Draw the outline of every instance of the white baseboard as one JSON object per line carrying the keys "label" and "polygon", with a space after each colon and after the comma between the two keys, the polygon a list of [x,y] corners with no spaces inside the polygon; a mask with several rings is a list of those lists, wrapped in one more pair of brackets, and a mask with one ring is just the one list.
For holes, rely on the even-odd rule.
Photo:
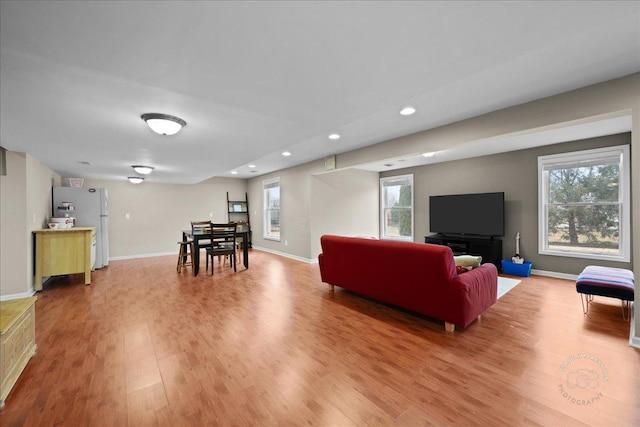
{"label": "white baseboard", "polygon": [[[254,245],[252,249],[258,250],[289,258],[308,263],[318,263],[317,259],[310,259],[293,255],[283,252],[277,251],[263,247],[259,247]],[[144,258],[164,256],[175,256],[178,254],[174,252],[166,252],[162,253],[142,254],[114,257],[110,257],[109,261],[129,260],[132,259]]]}
{"label": "white baseboard", "polygon": [[252,248],[261,251],[270,253],[288,258],[308,263],[317,263],[317,259],[311,259],[298,256],[283,252],[277,251],[270,249],[253,245]]}
{"label": "white baseboard", "polygon": [[35,290],[31,289],[30,291],[22,293],[6,295],[0,296],[0,301],[6,301],[30,297],[34,295],[35,294]]}
{"label": "white baseboard", "polygon": [[532,269],[531,273],[537,275],[549,277],[565,279],[574,281],[577,280],[578,276],[579,275],[563,273],[542,270]]}
{"label": "white baseboard", "polygon": [[115,257],[109,257],[109,261],[129,260],[131,259],[146,258],[164,256],[169,256],[171,255],[176,256],[179,254],[176,252],[163,252],[163,253],[141,254],[132,255]]}

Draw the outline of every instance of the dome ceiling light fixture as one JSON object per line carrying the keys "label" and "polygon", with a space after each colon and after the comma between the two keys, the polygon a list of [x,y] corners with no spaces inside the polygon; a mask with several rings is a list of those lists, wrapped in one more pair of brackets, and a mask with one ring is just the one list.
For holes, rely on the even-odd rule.
{"label": "dome ceiling light fixture", "polygon": [[147,113],[140,116],[154,132],[163,135],[175,135],[182,127],[186,126],[186,122],[184,120],[174,116],[157,113]]}
{"label": "dome ceiling light fixture", "polygon": [[133,184],[139,184],[143,182],[145,178],[143,177],[128,177],[129,182]]}
{"label": "dome ceiling light fixture", "polygon": [[132,168],[134,169],[136,173],[143,175],[147,175],[151,173],[154,169],[154,167],[149,166],[137,165],[133,165]]}

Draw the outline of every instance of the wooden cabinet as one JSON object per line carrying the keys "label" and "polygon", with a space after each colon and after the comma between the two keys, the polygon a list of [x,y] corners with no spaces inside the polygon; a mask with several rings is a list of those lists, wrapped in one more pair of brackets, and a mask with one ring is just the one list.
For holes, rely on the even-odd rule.
{"label": "wooden cabinet", "polygon": [[30,359],[35,353],[36,348],[35,339],[35,305],[36,297],[18,299],[0,302],[0,372],[1,376],[0,391],[0,410],[4,405],[4,401]]}
{"label": "wooden cabinet", "polygon": [[70,274],[84,273],[86,286],[91,283],[92,258],[92,253],[95,249],[95,227],[76,227],[68,229],[46,229],[34,231],[35,237],[35,272],[34,287],[36,291],[42,291],[42,277],[51,276]]}

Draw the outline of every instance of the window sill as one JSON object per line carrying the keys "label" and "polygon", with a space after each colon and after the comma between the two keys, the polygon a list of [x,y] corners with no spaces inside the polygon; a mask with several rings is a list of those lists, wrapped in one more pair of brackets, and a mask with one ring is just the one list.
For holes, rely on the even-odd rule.
{"label": "window sill", "polygon": [[623,262],[627,263],[630,262],[630,257],[623,255],[607,255],[587,253],[566,252],[562,251],[546,250],[540,250],[537,252],[541,255],[552,256],[557,256],[574,258],[583,259],[590,259],[604,261],[619,262]]}
{"label": "window sill", "polygon": [[413,242],[413,236],[403,237],[385,236],[381,236],[380,239],[383,240],[389,240],[402,241],[406,241]]}
{"label": "window sill", "polygon": [[262,237],[266,240],[267,240],[280,242],[281,240],[280,238],[265,236]]}

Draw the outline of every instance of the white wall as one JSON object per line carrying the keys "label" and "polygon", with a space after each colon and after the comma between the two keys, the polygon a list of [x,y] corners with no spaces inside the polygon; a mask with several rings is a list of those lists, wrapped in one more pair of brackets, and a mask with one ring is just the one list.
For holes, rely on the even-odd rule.
{"label": "white wall", "polygon": [[[313,174],[324,171],[324,161],[319,160],[248,180],[248,188],[251,214],[252,214],[253,245],[274,252],[280,252],[304,259],[311,259],[310,238],[310,202],[311,198],[310,181]],[[262,186],[264,180],[280,177],[281,205],[281,237],[280,242],[263,238],[263,201]]]}
{"label": "white wall", "polygon": [[244,200],[247,186],[246,180],[221,178],[214,178],[195,185],[159,184],[147,181],[141,184],[132,184],[125,180],[117,181],[84,179],[84,187],[107,188],[109,196],[109,234],[110,258],[129,258],[139,256],[150,256],[156,254],[177,254],[178,248],[177,243],[181,238],[181,230],[190,229],[190,220],[212,220],[216,222],[227,222],[227,191],[231,200]]}
{"label": "white wall", "polygon": [[10,299],[30,296],[33,292],[33,238],[32,231],[43,228],[49,218],[51,202],[51,188],[53,184],[60,181],[60,177],[28,154],[7,151],[7,176],[0,176],[0,299]]}
{"label": "white wall", "polygon": [[347,169],[327,173],[317,174],[311,177],[310,242],[311,248],[310,255],[313,260],[321,253],[320,238],[323,234],[331,234],[353,236],[379,237],[379,174],[375,172],[365,171],[354,169]]}
{"label": "white wall", "polygon": [[26,172],[26,154],[7,151],[6,156],[7,176],[0,176],[0,296],[4,297],[13,295],[28,296],[29,287],[28,260],[28,246],[26,192],[27,187]]}

